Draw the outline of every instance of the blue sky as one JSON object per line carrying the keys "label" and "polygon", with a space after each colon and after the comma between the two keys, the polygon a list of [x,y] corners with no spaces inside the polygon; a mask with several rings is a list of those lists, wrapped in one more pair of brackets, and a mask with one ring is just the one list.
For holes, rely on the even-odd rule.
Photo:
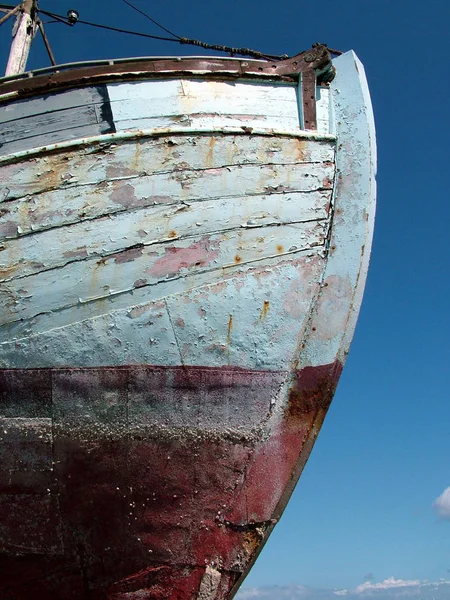
{"label": "blue sky", "polygon": [[[331,409],[306,469],[287,509],[246,582],[247,594],[256,587],[260,598],[265,586],[308,586],[310,597],[303,590],[301,598],[316,598],[322,589],[354,590],[370,578],[371,586],[393,578],[411,581],[450,579],[450,514],[440,516],[432,504],[450,484],[450,420],[448,350],[449,245],[448,240],[450,205],[448,189],[449,129],[448,24],[450,20],[450,3],[444,0],[408,1],[323,0],[319,3],[230,0],[226,3],[132,0],[178,34],[215,43],[252,47],[274,54],[293,54],[319,41],[341,50],[354,49],[365,65],[373,100],[378,137],[378,208],[374,246],[364,302],[349,359]],[[78,25],[72,29],[49,23],[46,29],[58,62],[120,56],[198,54],[187,47],[103,32]],[[165,35],[119,0],[40,0],[41,8],[64,14],[68,8],[76,8],[83,19]],[[11,30],[8,24],[0,29],[0,56],[4,58]],[[38,40],[31,63],[34,68],[48,63]],[[403,585],[404,598],[418,596]],[[282,598],[280,590],[268,598]],[[393,592],[389,585],[382,594]]]}

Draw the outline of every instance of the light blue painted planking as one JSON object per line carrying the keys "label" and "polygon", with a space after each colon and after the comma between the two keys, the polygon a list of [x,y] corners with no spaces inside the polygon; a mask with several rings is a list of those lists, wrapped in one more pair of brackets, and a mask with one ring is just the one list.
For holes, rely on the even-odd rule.
{"label": "light blue painted planking", "polygon": [[[279,360],[286,364],[299,358],[301,367],[334,362],[337,355],[343,362],[361,298],[372,229],[374,164],[370,109],[355,57],[351,54],[340,58],[338,76],[331,86],[337,122],[339,178],[333,196],[334,219],[325,216],[334,178],[333,139],[295,140],[268,130],[262,135],[221,136],[218,130],[182,134],[164,130],[165,139],[147,137],[84,150],[64,149],[66,167],[59,164],[60,156],[43,153],[37,159],[39,196],[7,202],[10,233],[6,233],[4,256],[8,259],[0,299],[5,309],[2,329],[4,360],[21,364],[29,358],[37,366],[51,365],[53,360],[84,363],[103,364],[105,347],[111,347],[111,334],[125,345],[106,360],[118,364],[123,356],[139,361],[170,355],[177,361],[171,325],[147,329],[147,335],[157,342],[149,347],[136,316],[147,312],[143,304],[167,299],[158,314],[170,312],[170,322],[188,322],[190,328],[201,330],[205,309],[210,329],[196,346],[188,329],[178,332],[182,360],[197,364],[218,364],[222,361],[269,368]],[[155,81],[155,102],[143,103],[141,95],[148,82],[113,85],[124,108],[143,112],[139,120],[163,105],[169,85],[185,114],[221,104],[227,92],[239,92],[239,102],[250,107],[251,98],[245,98],[244,87],[173,81]],[[296,115],[298,111],[294,86],[265,86],[263,95],[276,105],[277,93],[294,93]],[[307,199],[313,201],[307,223],[292,223],[296,199],[305,210]],[[225,354],[222,347],[227,341],[227,324],[231,313],[240,330]],[[247,346],[249,328],[260,327],[261,355]],[[261,298],[273,300],[274,320],[260,320]],[[19,182],[4,192],[17,195],[34,168],[19,172]],[[97,345],[83,356],[86,331],[92,331]],[[318,103],[325,123],[330,112],[325,90]],[[300,357],[294,356],[299,338],[309,340]],[[120,330],[111,333],[112,311],[122,311],[115,321]],[[14,175],[16,164],[4,165],[4,172]],[[22,215],[30,235],[23,239]],[[260,227],[246,227],[246,222],[260,220]],[[330,249],[326,243],[330,222],[332,226]],[[60,339],[61,357],[53,344]],[[215,222],[214,210],[221,212]],[[43,248],[41,260],[35,260]]]}
{"label": "light blue painted planking", "polygon": [[109,84],[108,89],[112,111],[117,130],[132,128],[141,129],[153,126],[152,119],[197,115],[200,124],[214,116],[216,124],[222,117],[227,124],[246,126],[265,123],[267,127],[276,127],[288,129],[299,129],[299,124],[295,85],[279,85],[257,84],[248,82],[231,84],[223,81],[203,81],[183,79],[181,80],[169,80],[143,81],[137,84],[121,83]]}
{"label": "light blue painted planking", "polygon": [[[16,100],[0,106],[0,156],[7,155],[72,140],[93,137],[117,131],[160,129],[175,127],[219,128],[232,127],[272,131],[297,132],[301,130],[301,105],[298,101],[298,90],[294,84],[246,81],[242,82],[204,81],[197,79],[178,79],[111,83],[107,85],[91,86],[28,99]],[[317,103],[318,133],[328,133],[328,106],[325,90]]]}

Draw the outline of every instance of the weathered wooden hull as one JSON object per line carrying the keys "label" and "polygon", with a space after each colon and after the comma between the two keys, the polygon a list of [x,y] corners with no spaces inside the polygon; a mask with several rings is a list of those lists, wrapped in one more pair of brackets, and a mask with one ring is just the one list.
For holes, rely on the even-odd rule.
{"label": "weathered wooden hull", "polygon": [[57,93],[61,115],[41,120],[47,97],[37,93],[6,104],[0,163],[0,272],[0,388],[2,436],[0,482],[0,596],[6,599],[227,599],[233,595],[284,508],[315,441],[345,361],[361,301],[370,248],[374,209],[374,136],[370,104],[360,64],[351,52],[336,60],[337,77],[330,88],[317,91],[316,131],[307,131],[297,85],[284,81],[201,81],[194,76],[152,81],[98,82]]}

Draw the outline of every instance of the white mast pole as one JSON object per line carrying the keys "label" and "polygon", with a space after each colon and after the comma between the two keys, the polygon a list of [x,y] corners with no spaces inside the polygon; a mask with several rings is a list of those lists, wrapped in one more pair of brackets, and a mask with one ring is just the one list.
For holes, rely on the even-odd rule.
{"label": "white mast pole", "polygon": [[13,75],[23,73],[25,70],[28,57],[32,41],[36,31],[37,5],[37,0],[24,0],[22,5],[13,30],[13,40],[6,69],[5,76]]}

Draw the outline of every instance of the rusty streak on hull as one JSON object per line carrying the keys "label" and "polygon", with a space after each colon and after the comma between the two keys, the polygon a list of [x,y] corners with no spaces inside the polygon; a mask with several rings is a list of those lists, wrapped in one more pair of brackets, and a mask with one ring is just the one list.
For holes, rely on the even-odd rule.
{"label": "rusty streak on hull", "polygon": [[[196,599],[204,579],[218,573],[216,595],[211,597],[224,600],[256,554],[257,549],[279,517],[278,502],[280,492],[289,486],[303,449],[314,440],[334,392],[341,366],[336,364],[305,368],[296,373],[281,414],[273,414],[270,403],[286,376],[283,372],[253,371],[235,368],[167,367],[130,367],[79,369],[0,370],[3,453],[0,489],[0,506],[9,507],[14,499],[16,508],[3,515],[0,567],[0,597],[5,600],[66,600],[72,598],[123,600],[131,598]],[[173,427],[168,416],[185,411],[198,414],[186,418],[198,426]],[[274,422],[269,437],[265,432],[269,420]],[[246,424],[236,413],[250,415]],[[265,474],[274,475],[269,482]]]}

